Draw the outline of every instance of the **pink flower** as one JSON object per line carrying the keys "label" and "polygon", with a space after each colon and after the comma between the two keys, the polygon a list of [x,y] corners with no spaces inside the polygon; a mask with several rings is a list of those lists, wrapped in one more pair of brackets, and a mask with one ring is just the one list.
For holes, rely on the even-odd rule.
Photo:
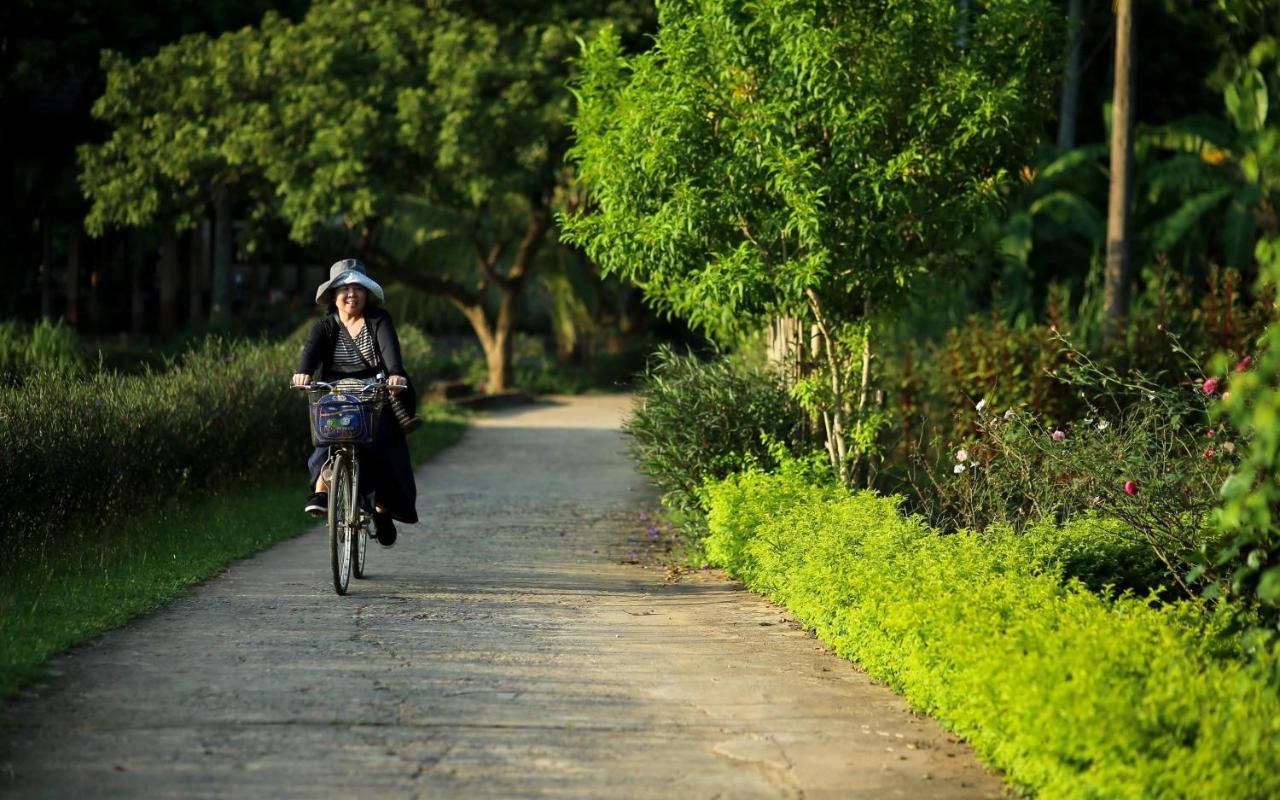
{"label": "pink flower", "polygon": [[1206,459],[1211,459],[1215,455],[1215,451],[1213,447],[1209,447],[1205,449],[1203,454]]}
{"label": "pink flower", "polygon": [[1237,363],[1235,370],[1237,372],[1243,372],[1247,370],[1252,363],[1252,356],[1246,356]]}
{"label": "pink flower", "polygon": [[1206,394],[1214,394],[1217,390],[1221,382],[1216,377],[1212,377],[1205,380],[1202,385],[1202,391]]}
{"label": "pink flower", "polygon": [[1125,493],[1131,496],[1136,496],[1138,492],[1138,485],[1136,481],[1129,480],[1124,483],[1124,489]]}
{"label": "pink flower", "polygon": [[1214,429],[1211,429],[1207,430],[1205,435],[1210,438],[1214,437],[1215,435],[1215,431]]}
{"label": "pink flower", "polygon": [[1066,435],[1064,431],[1060,430],[1056,430],[1051,434],[1052,440],[1059,442],[1066,440]]}

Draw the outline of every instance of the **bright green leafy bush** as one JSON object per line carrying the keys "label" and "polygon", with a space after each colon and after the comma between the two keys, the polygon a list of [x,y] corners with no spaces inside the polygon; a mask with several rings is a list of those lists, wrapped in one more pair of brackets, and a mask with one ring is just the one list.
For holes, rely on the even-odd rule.
{"label": "bright green leafy bush", "polygon": [[[943,535],[899,511],[899,502],[866,492],[837,499],[795,475],[747,472],[703,488],[710,532],[705,545],[716,561],[780,603],[828,643],[973,743],[978,753],[1020,787],[1050,798],[1273,797],[1280,793],[1280,701],[1272,679],[1273,657],[1251,661],[1241,656],[1240,640],[1227,632],[1227,614],[1211,615],[1194,601],[1165,604],[1127,594],[1098,594],[1065,574],[1065,568],[1105,564],[1109,553],[1125,552],[1129,545],[1115,524],[1080,520],[1058,530],[1045,522],[1017,535],[1007,527]],[[1106,580],[1105,570],[1094,569],[1091,582]]]}
{"label": "bright green leafy bush", "polygon": [[639,400],[622,427],[632,437],[632,449],[642,470],[653,479],[668,505],[685,511],[697,507],[697,489],[705,480],[719,478],[753,465],[767,468],[777,463],[773,443],[791,444],[799,440],[803,412],[789,397],[779,378],[767,369],[728,356],[705,362],[692,355],[681,355],[666,347],[659,349],[640,381]]}
{"label": "bright green leafy bush", "polygon": [[[1249,442],[1237,471],[1222,485],[1222,505],[1214,519],[1225,538],[1220,547],[1208,554],[1206,569],[1215,570],[1221,575],[1210,587],[1210,593],[1238,594],[1260,603],[1274,626],[1280,617],[1280,481],[1280,388],[1280,324],[1273,324],[1260,339],[1257,360],[1251,364],[1242,360],[1233,369],[1223,357],[1217,360],[1218,375],[1226,375],[1223,400],[1214,410],[1217,418],[1238,428]],[[1256,250],[1259,261],[1265,265],[1264,284],[1280,285],[1280,239],[1259,242]]]}

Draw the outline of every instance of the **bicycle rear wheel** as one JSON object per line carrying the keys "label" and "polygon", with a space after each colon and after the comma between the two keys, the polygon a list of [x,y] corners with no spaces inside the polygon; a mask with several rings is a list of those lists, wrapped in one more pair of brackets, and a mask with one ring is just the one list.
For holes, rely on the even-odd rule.
{"label": "bicycle rear wheel", "polygon": [[333,584],[338,595],[345,595],[350,581],[352,566],[354,526],[352,522],[357,511],[355,494],[352,484],[352,466],[347,454],[339,452],[334,457],[329,495],[328,526]]}

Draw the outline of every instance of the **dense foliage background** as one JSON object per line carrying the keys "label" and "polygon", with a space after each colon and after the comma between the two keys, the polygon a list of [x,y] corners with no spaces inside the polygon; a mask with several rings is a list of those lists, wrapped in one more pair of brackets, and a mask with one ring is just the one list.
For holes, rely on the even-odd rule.
{"label": "dense foliage background", "polygon": [[224,2],[169,17],[126,4],[110,21],[84,3],[23,3],[1,12],[0,101],[13,124],[0,131],[4,173],[0,258],[12,283],[0,303],[0,480],[13,490],[0,521],[6,543],[98,509],[123,509],[297,457],[303,404],[282,389],[313,287],[336,256],[359,255],[387,285],[393,314],[440,337],[411,334],[415,372],[484,391],[613,387],[639,371],[639,402],[627,425],[640,467],[652,476],[706,558],[785,604],[829,641],[967,737],[1022,788],[1050,796],[1269,796],[1274,793],[1280,590],[1280,370],[1276,302],[1280,273],[1280,7],[1276,0],[1020,0],[829,3],[812,0],[506,3],[321,0],[307,5]]}

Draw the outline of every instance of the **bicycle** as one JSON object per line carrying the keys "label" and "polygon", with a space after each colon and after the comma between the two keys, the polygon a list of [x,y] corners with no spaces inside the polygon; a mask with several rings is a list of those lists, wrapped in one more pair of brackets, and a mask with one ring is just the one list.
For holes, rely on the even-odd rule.
{"label": "bicycle", "polygon": [[320,473],[329,486],[327,520],[333,582],[337,594],[346,596],[352,572],[359,579],[365,576],[367,540],[375,535],[372,514],[360,500],[360,448],[372,442],[380,414],[388,395],[386,381],[379,380],[373,383],[346,386],[317,381],[296,388],[308,391],[312,441],[314,446],[328,446],[331,453]]}

